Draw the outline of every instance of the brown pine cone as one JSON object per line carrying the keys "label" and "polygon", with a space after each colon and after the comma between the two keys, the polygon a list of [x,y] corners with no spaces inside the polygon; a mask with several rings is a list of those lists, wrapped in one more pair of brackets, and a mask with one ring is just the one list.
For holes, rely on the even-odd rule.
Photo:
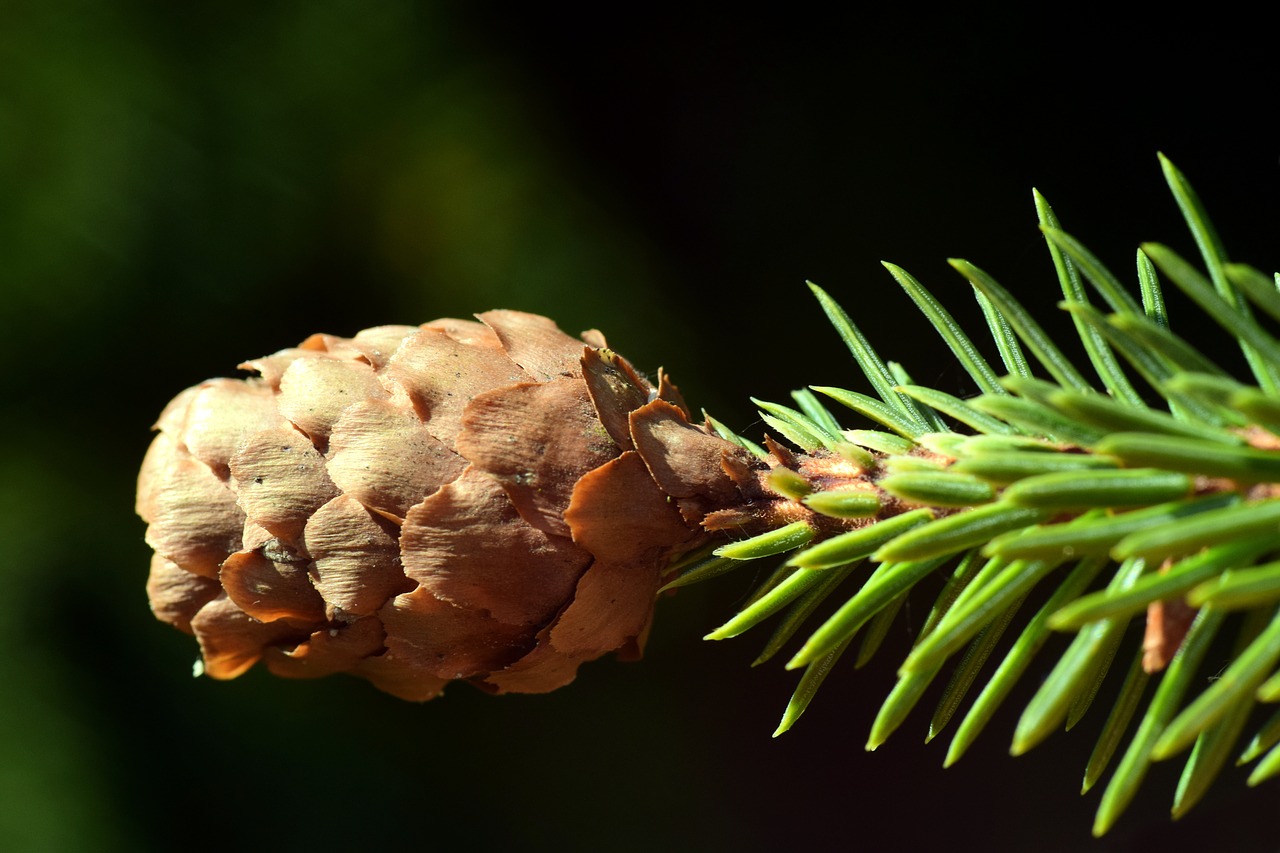
{"label": "brown pine cone", "polygon": [[740,448],[693,424],[678,391],[660,372],[656,390],[609,349],[597,331],[572,339],[543,316],[496,310],[472,320],[371,328],[349,339],[315,334],[298,347],[240,365],[260,375],[244,380],[214,379],[182,392],[163,412],[138,480],[137,511],[148,524],[146,540],[155,551],[147,590],[156,617],[198,637],[206,674],[229,680],[262,659],[276,675],[307,678],[348,671],[406,700],[431,699],[451,680],[464,679],[493,692],[544,692],[571,682],[580,663],[616,650],[624,658],[638,657],[649,627],[660,574],[674,559],[711,541],[701,522],[711,513],[743,504],[762,464]]}

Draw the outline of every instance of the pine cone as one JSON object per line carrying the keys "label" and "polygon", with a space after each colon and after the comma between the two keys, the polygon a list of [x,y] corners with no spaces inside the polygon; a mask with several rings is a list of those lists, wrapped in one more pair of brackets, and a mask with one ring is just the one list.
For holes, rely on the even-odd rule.
{"label": "pine cone", "polygon": [[146,540],[155,551],[147,590],[156,617],[198,637],[207,675],[233,679],[261,659],[278,676],[311,677],[349,671],[406,700],[431,699],[451,680],[463,679],[491,692],[545,692],[572,681],[580,664],[614,650],[624,659],[640,656],[662,572],[674,559],[711,542],[705,517],[757,497],[760,462],[741,448],[692,423],[678,391],[660,371],[656,390],[606,345],[597,331],[572,339],[545,317],[494,310],[473,321],[438,320],[419,327],[391,326],[368,329],[349,339],[315,334],[298,347],[240,365],[260,375],[244,380],[214,379],[182,392],[163,412],[138,480],[137,511],[148,524]]}

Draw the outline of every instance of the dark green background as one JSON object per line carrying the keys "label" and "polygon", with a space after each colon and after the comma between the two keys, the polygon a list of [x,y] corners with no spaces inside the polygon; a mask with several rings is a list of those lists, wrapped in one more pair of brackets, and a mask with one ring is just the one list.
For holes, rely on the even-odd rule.
{"label": "dark green background", "polygon": [[[462,685],[423,707],[402,703],[353,680],[281,682],[256,671],[230,684],[189,677],[195,643],[151,619],[143,590],[148,554],[132,505],[133,478],[156,413],[177,390],[321,330],[337,333],[506,306],[549,314],[571,331],[597,326],[642,369],[669,368],[693,404],[758,435],[748,395],[777,399],[803,383],[863,386],[802,283],[810,277],[839,297],[882,349],[924,381],[965,393],[963,378],[876,262],[904,264],[970,321],[965,286],[942,260],[960,254],[990,271],[1061,330],[1051,269],[1035,226],[1029,188],[1040,187],[1070,229],[1127,277],[1137,242],[1156,238],[1192,252],[1154,158],[1163,149],[1197,184],[1236,258],[1274,269],[1280,209],[1274,47],[1262,26],[1216,4],[1191,19],[1050,18],[978,4],[939,13],[912,6],[829,20],[795,6],[754,17],[647,8],[370,2],[165,3],[161,2],[0,2],[0,351],[4,360],[0,458],[0,846],[7,850],[329,849],[783,850],[836,845],[858,849],[1274,849],[1275,784],[1250,793],[1236,770],[1181,824],[1166,823],[1175,769],[1162,766],[1108,841],[1089,847],[1088,828],[1098,797],[1075,794],[1098,720],[1015,761],[1004,755],[1009,713],[957,768],[940,770],[945,743],[920,746],[926,721],[918,715],[877,754],[861,750],[870,721],[892,681],[891,667],[838,671],[792,734],[769,740],[794,680],[777,665],[748,670],[762,637],[709,645],[698,637],[727,617],[751,578],[732,578],[666,600],[643,664],[596,663],[556,695],[491,698]],[[910,639],[904,628],[889,643],[899,655]],[[918,628],[925,600],[907,614]]]}

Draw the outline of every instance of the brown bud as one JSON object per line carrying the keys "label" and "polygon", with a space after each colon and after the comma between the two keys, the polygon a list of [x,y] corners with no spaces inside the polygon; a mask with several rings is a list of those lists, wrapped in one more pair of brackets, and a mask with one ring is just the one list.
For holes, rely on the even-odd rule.
{"label": "brown bud", "polygon": [[655,389],[593,331],[575,340],[542,316],[495,310],[474,321],[438,320],[419,327],[391,326],[364,330],[351,339],[316,334],[296,348],[242,364],[259,375],[244,380],[214,379],[181,393],[163,412],[139,477],[137,505],[155,554],[147,589],[156,618],[197,636],[208,675],[231,679],[262,660],[272,672],[292,678],[351,672],[400,697],[424,701],[458,678],[494,692],[544,692],[570,682],[581,663],[612,651],[637,657],[648,631],[660,575],[673,559],[710,541],[705,516],[743,502],[741,486],[727,473],[760,466],[749,454],[690,421],[678,389],[663,375]]}

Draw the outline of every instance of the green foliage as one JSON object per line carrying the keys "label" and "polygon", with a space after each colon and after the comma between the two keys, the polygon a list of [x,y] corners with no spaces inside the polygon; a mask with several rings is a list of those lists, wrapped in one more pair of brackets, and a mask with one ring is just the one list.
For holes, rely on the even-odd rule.
{"label": "green foliage", "polygon": [[[906,598],[941,583],[941,592],[869,734],[868,749],[881,745],[938,681],[944,684],[929,726],[930,740],[961,715],[945,760],[949,766],[967,751],[1022,676],[1048,672],[1017,724],[1011,751],[1018,754],[1085,718],[1099,696],[1109,698],[1082,782],[1088,792],[1120,755],[1102,796],[1093,831],[1106,833],[1132,799],[1151,763],[1190,753],[1172,805],[1175,818],[1199,800],[1237,746],[1255,704],[1280,702],[1280,343],[1253,313],[1280,320],[1280,279],[1229,261],[1197,196],[1174,166],[1161,156],[1162,169],[1200,252],[1204,272],[1163,245],[1146,243],[1137,254],[1137,297],[1060,224],[1044,197],[1034,194],[1038,218],[1084,357],[1069,356],[1012,293],[968,260],[950,262],[971,284],[1008,377],[1001,379],[966,332],[917,279],[893,264],[884,265],[942,337],[982,394],[968,401],[912,382],[901,367],[882,358],[844,310],[821,288],[811,288],[870,383],[874,396],[832,386],[812,388],[890,431],[845,430],[808,390],[794,395],[799,409],[756,400],[767,425],[809,454],[841,450],[865,472],[855,489],[814,491],[785,468],[772,476],[774,490],[853,528],[834,535],[798,522],[718,550],[720,558],[753,559],[791,549],[784,572],[709,639],[731,638],[781,613],[782,624],[757,663],[771,658],[825,602],[828,613],[786,665],[804,672],[776,735],[794,725],[859,631],[865,635],[857,666],[870,659]],[[1160,282],[1171,282],[1239,345],[1251,376],[1235,378],[1171,328]],[[1280,772],[1280,714],[1270,715],[1239,753],[1239,763],[1258,761],[1249,785]],[[1205,655],[1218,634],[1235,638],[1229,664],[1210,681]],[[1196,613],[1183,637],[1169,613]],[[1057,663],[1031,666],[1038,653],[1056,649]],[[1067,645],[1052,642],[1054,631],[1075,634]],[[1110,313],[1089,302],[1092,288]],[[1137,636],[1146,616],[1146,644]]]}

